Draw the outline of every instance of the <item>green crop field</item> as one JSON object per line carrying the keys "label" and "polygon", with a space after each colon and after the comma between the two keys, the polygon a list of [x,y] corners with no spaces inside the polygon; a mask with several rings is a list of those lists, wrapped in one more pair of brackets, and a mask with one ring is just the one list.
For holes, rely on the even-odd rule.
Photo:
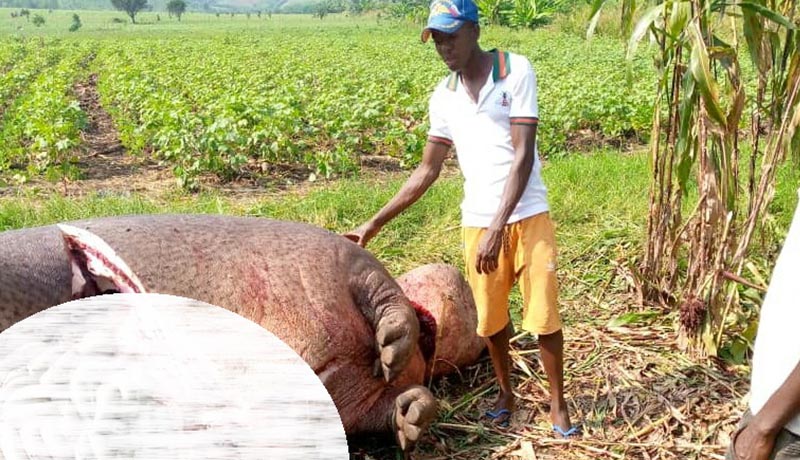
{"label": "green crop field", "polygon": [[[219,14],[188,12],[179,21],[165,12],[147,11],[138,14],[134,25],[123,12],[31,9],[29,16],[18,16],[19,8],[0,8],[0,231],[81,218],[124,214],[175,212],[245,215],[307,222],[337,232],[350,231],[382,207],[418,163],[426,137],[428,96],[447,71],[432,45],[420,42],[420,25],[371,12],[364,15]],[[648,148],[657,86],[653,48],[644,39],[632,61],[626,61],[624,42],[614,30],[616,9],[600,22],[603,33],[589,41],[583,37],[587,5],[580,5],[545,27],[525,31],[496,26],[482,28],[481,43],[485,49],[501,48],[528,56],[538,76],[540,119],[538,141],[559,247],[560,302],[565,324],[567,402],[584,425],[585,437],[568,445],[550,436],[545,380],[534,341],[524,337],[512,344],[514,383],[522,408],[510,431],[498,430],[478,419],[493,398],[488,359],[431,385],[441,402],[440,413],[414,459],[460,459],[721,458],[743,407],[749,372],[745,350],[734,353],[728,340],[723,360],[687,357],[674,343],[677,312],[640,304],[633,267],[640,256],[647,224],[650,169]],[[395,276],[425,263],[445,262],[464,269],[458,230],[462,180],[450,161],[441,179],[421,201],[381,231],[368,248]],[[794,163],[779,168],[775,197],[754,241],[746,277],[760,283],[767,280],[796,203],[800,173]],[[397,459],[392,441],[369,439],[351,445],[354,460]],[[742,288],[742,314],[734,319],[733,338],[754,323],[763,293]],[[749,95],[754,91],[753,70],[741,46],[742,76]],[[510,299],[511,316],[519,324],[521,296],[515,288]],[[680,205],[689,213],[697,194],[692,189]],[[741,172],[747,169],[749,146],[742,144]],[[748,131],[752,106],[747,106],[740,126]],[[70,32],[74,13],[80,16],[81,28]]]}
{"label": "green crop field", "polygon": [[[199,173],[214,173],[227,180],[266,163],[288,163],[306,165],[323,175],[353,171],[362,154],[393,156],[412,166],[418,158],[425,138],[427,99],[435,83],[447,73],[431,44],[421,44],[417,27],[385,20],[278,16],[248,19],[189,14],[180,21],[152,22],[153,13],[143,14],[139,25],[111,23],[114,12],[88,14],[79,33],[68,33],[69,15],[54,11],[40,30],[22,18],[10,19],[9,10],[0,10],[0,31],[11,32],[2,39],[0,57],[3,131],[0,140],[0,174],[21,174],[20,166],[37,165],[36,174],[65,162],[81,141],[78,134],[86,120],[71,89],[75,83],[96,73],[98,95],[112,117],[125,147],[133,154],[147,152],[168,163],[188,186]],[[541,152],[546,157],[565,154],[583,139],[623,142],[647,135],[651,113],[653,71],[645,57],[633,63],[634,82],[628,86],[622,49],[616,41],[598,39],[588,44],[573,35],[486,30],[484,45],[514,50],[531,58],[541,82]],[[24,29],[14,32],[15,23]]]}

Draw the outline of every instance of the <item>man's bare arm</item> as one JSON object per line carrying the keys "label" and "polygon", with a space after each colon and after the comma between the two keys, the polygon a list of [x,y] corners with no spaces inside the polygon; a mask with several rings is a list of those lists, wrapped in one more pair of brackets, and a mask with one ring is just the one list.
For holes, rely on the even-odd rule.
{"label": "man's bare arm", "polygon": [[383,226],[417,201],[439,177],[443,163],[450,149],[450,143],[433,139],[429,139],[424,148],[421,162],[398,192],[375,216],[355,230],[344,235],[363,247],[378,233]]}
{"label": "man's bare arm", "polygon": [[734,441],[735,460],[766,460],[773,449],[775,440],[780,431],[789,421],[800,413],[800,362],[778,389],[767,401],[760,411],[755,415]]}
{"label": "man's bare arm", "polygon": [[479,246],[476,264],[477,273],[490,273],[497,268],[499,254],[502,241],[502,235],[503,229],[517,205],[527,185],[535,160],[535,147],[537,128],[536,124],[511,124],[512,144],[515,151],[515,157],[504,190],[500,206],[494,218],[486,232]]}

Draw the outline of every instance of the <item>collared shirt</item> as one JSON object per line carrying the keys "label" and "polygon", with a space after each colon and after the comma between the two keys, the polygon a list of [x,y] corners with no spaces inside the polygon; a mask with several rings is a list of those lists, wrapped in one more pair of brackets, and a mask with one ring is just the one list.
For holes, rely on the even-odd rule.
{"label": "collared shirt", "polygon": [[[511,124],[538,124],[537,82],[535,72],[527,58],[514,53],[492,50],[494,57],[493,69],[480,91],[477,104],[472,100],[460,78],[460,74],[453,72],[439,83],[432,94],[429,104],[430,127],[428,140],[455,146],[456,156],[464,178],[464,197],[461,205],[463,226],[474,227],[488,227],[499,210],[507,180],[516,154],[511,137]],[[525,189],[515,209],[507,222],[509,224],[548,210],[547,191],[541,177],[541,163],[536,146],[534,154],[534,164]]]}
{"label": "collared shirt", "polygon": [[[800,361],[800,299],[797,293],[797,285],[800,278],[800,204],[798,204],[788,233],[774,267],[769,286],[762,305],[754,348],[754,353],[752,366],[750,408],[753,415],[761,410],[768,400],[785,381]],[[800,435],[800,415],[796,415],[784,427],[795,434]]]}

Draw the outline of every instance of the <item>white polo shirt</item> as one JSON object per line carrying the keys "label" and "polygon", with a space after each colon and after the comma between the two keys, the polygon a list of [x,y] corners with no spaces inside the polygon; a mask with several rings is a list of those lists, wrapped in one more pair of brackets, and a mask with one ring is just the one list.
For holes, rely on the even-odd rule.
{"label": "white polo shirt", "polygon": [[[537,80],[534,70],[526,57],[514,53],[492,50],[494,57],[493,68],[480,92],[477,104],[473,102],[460,79],[460,75],[454,72],[445,78],[436,86],[429,103],[430,130],[429,141],[455,146],[457,159],[464,178],[464,198],[461,205],[463,227],[488,227],[499,210],[505,187],[515,155],[510,128],[512,123],[538,124]],[[507,222],[509,224],[548,210],[547,191],[541,177],[541,164],[536,146],[534,164],[526,187],[515,209]]]}
{"label": "white polo shirt", "polygon": [[[753,415],[760,411],[767,401],[784,382],[800,361],[800,296],[797,291],[798,280],[800,280],[800,203],[796,209],[791,225],[773,270],[768,289],[761,308],[752,364],[750,408]],[[800,413],[784,425],[786,429],[800,436]]]}

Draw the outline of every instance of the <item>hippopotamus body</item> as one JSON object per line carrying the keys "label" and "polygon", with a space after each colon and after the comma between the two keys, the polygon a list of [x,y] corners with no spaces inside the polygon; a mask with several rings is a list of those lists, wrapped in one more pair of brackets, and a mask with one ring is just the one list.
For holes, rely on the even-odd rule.
{"label": "hippopotamus body", "polygon": [[150,292],[183,296],[223,307],[263,326],[296,351],[321,379],[339,411],[346,434],[393,432],[402,449],[409,451],[436,415],[436,401],[424,384],[428,378],[455,370],[478,359],[484,343],[475,335],[475,310],[467,284],[455,268],[443,265],[423,266],[395,280],[375,257],[346,238],[307,224],[250,217],[160,214],[111,217],[68,222],[69,227],[47,226],[0,232],[0,331],[44,309],[77,298],[116,292]]}

